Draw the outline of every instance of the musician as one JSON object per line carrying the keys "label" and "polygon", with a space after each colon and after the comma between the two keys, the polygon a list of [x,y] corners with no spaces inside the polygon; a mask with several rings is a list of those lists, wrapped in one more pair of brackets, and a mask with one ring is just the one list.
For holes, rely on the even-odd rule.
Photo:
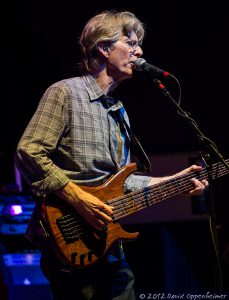
{"label": "musician", "polygon": [[[43,211],[43,199],[52,195],[69,205],[96,231],[103,232],[112,221],[113,212],[114,208],[81,187],[86,186],[94,187],[102,184],[120,169],[130,163],[130,135],[127,129],[129,122],[123,103],[111,96],[113,91],[119,86],[122,81],[132,77],[135,69],[134,61],[143,55],[142,46],[144,35],[144,25],[133,13],[126,11],[106,11],[96,15],[89,20],[83,29],[80,39],[80,44],[83,56],[80,65],[83,76],[62,80],[53,84],[45,91],[33,116],[19,142],[16,153],[16,164],[34,193],[39,197],[26,234],[29,239],[41,248],[41,267],[51,286],[52,294],[54,300],[83,299],[123,299],[135,299],[134,290],[134,276],[126,261],[121,242],[115,241],[102,258],[90,266],[83,268],[75,268],[64,263],[56,252]],[[143,175],[131,174],[125,181],[123,187],[124,193],[138,190],[188,172],[202,170],[199,166],[194,165],[177,174],[161,178],[154,178]],[[193,188],[189,195],[199,194],[209,185],[206,180],[200,181],[192,177]]]}

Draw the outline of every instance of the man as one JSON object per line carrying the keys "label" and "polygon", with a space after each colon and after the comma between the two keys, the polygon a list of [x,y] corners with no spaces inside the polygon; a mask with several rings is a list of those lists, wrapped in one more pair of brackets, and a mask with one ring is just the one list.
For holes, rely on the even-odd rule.
{"label": "man", "polygon": [[[48,279],[52,289],[53,299],[135,299],[133,287],[134,280],[133,275],[126,262],[121,243],[117,238],[97,262],[85,268],[75,268],[64,263],[56,253],[47,224],[47,217],[43,213],[43,200],[51,195],[54,202],[60,199],[69,206],[99,235],[105,231],[112,224],[114,213],[114,206],[100,199],[81,186],[99,187],[120,169],[130,163],[130,133],[128,116],[121,102],[110,97],[114,90],[123,80],[131,78],[134,72],[134,61],[143,54],[141,47],[144,36],[144,25],[130,12],[109,11],[98,14],[88,21],[81,34],[80,43],[83,55],[81,63],[82,76],[68,79],[55,83],[47,89],[42,98],[35,113],[27,127],[18,145],[16,153],[16,162],[18,167],[36,195],[40,196],[27,231],[27,236],[41,248],[41,268]],[[188,172],[202,170],[197,166],[192,166],[170,177],[156,178],[134,174],[128,175],[123,184],[124,193],[135,191]],[[192,177],[193,188],[189,194],[199,194],[208,184],[207,180],[200,181]],[[78,259],[77,252],[71,260]],[[89,261],[97,255],[93,252]],[[84,264],[85,256],[80,263]]]}

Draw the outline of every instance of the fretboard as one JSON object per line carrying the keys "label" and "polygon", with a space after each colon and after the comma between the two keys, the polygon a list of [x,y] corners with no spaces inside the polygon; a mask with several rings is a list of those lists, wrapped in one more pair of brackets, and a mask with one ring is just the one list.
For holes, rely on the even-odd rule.
{"label": "fretboard", "polygon": [[[118,221],[120,219],[159,202],[177,195],[185,193],[191,190],[194,187],[190,179],[194,177],[200,180],[207,179],[210,177],[206,168],[204,168],[200,171],[196,172],[192,172],[182,175],[176,177],[148,187],[141,190],[129,193],[123,196],[112,199],[107,201],[106,203],[114,207],[113,212],[114,212],[113,217],[114,221]],[[229,173],[229,170],[221,163],[213,164],[210,172],[212,180],[214,180],[225,175]],[[229,159],[225,161],[228,163]]]}

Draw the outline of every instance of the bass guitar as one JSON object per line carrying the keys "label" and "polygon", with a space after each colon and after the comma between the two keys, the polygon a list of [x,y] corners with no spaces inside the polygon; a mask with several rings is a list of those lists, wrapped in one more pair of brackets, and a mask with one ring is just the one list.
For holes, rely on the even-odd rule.
{"label": "bass guitar", "polygon": [[[137,238],[138,232],[133,233],[125,231],[119,223],[120,220],[125,217],[176,195],[190,191],[193,187],[192,183],[190,179],[194,177],[200,180],[208,179],[208,173],[206,167],[197,172],[193,172],[173,178],[143,189],[126,194],[123,191],[123,186],[126,179],[129,175],[137,171],[136,163],[131,163],[121,169],[103,184],[95,187],[89,187],[81,186],[82,189],[92,194],[108,205],[113,206],[113,222],[109,224],[105,230],[99,231],[94,229],[82,218],[76,212],[70,204],[54,195],[44,198],[43,210],[46,222],[48,226],[48,232],[57,255],[63,263],[72,267],[81,268],[87,267],[97,262],[108,250],[116,240],[127,241]],[[229,170],[221,163],[215,163],[211,169],[211,176],[213,180],[229,173]]]}

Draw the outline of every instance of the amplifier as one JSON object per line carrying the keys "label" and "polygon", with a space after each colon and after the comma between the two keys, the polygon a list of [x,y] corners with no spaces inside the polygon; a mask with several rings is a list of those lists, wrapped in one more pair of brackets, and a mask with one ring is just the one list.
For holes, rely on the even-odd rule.
{"label": "amplifier", "polygon": [[5,300],[41,300],[51,300],[51,292],[48,281],[41,271],[39,263],[40,259],[40,252],[33,252],[31,253],[7,253],[1,254],[0,259],[0,299]]}
{"label": "amplifier", "polygon": [[29,221],[32,215],[35,204],[31,196],[13,195],[0,195],[0,235],[7,236],[24,235]]}
{"label": "amplifier", "polygon": [[3,223],[0,227],[0,233],[4,235],[23,235],[25,232],[27,227],[27,223],[21,224],[17,224],[13,223],[11,224],[7,223]]}

